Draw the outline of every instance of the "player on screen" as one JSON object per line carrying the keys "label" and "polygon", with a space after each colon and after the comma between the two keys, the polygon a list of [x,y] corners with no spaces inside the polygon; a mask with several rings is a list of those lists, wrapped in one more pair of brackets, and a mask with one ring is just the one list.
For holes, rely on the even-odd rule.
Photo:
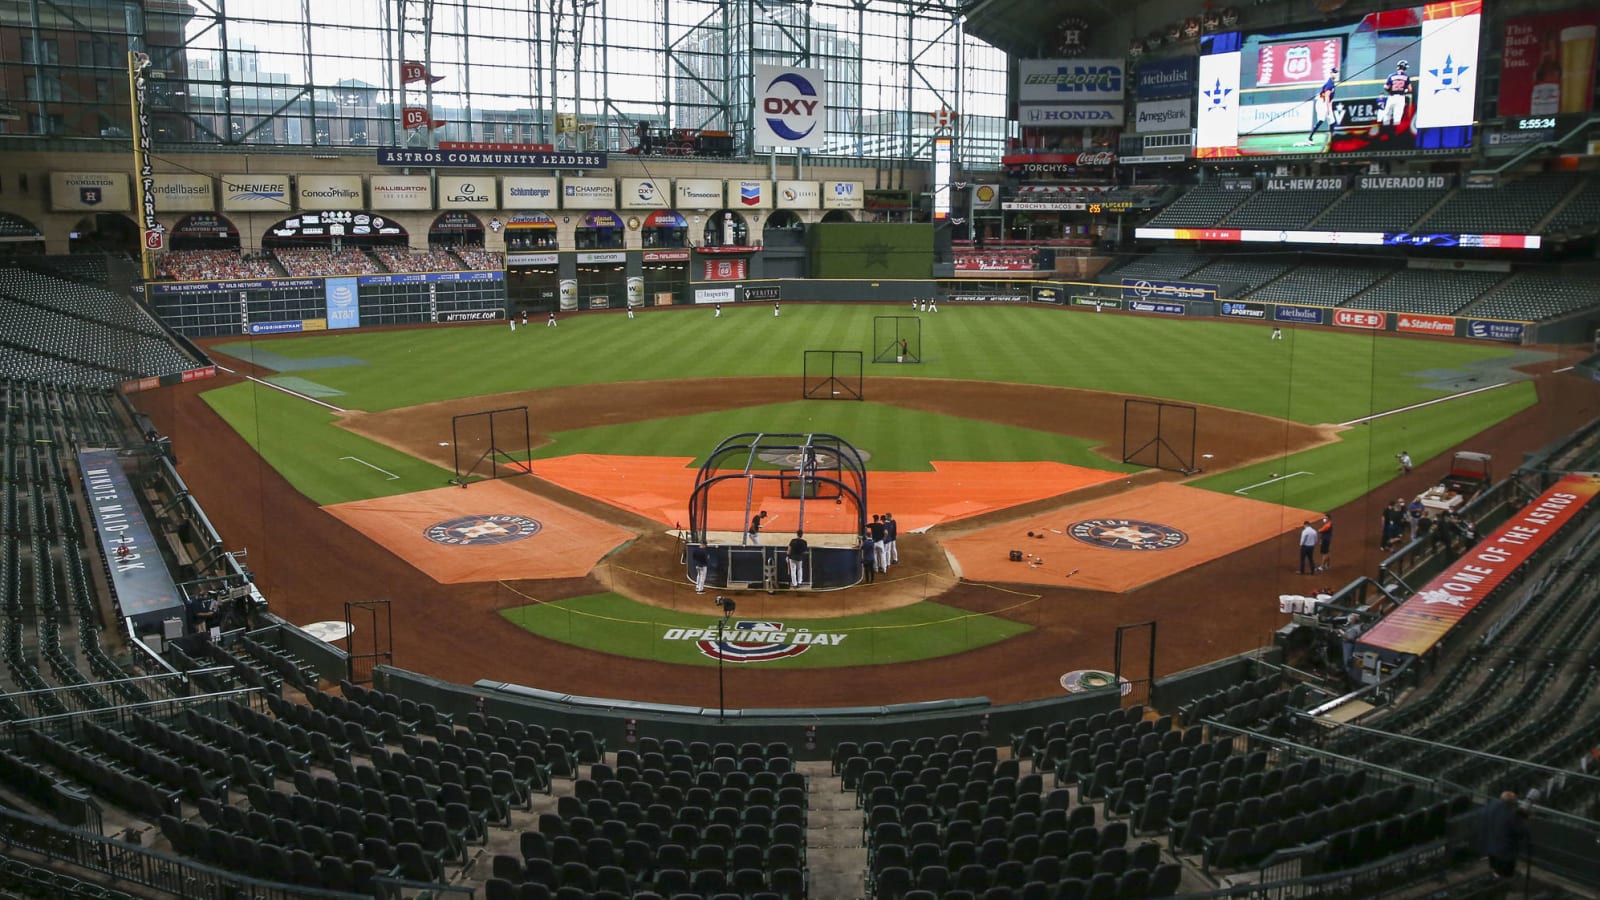
{"label": "player on screen", "polygon": [[1312,144],[1317,133],[1326,122],[1331,140],[1334,125],[1333,110],[1333,103],[1339,71],[1335,68],[1330,70],[1328,76],[1313,103],[1313,126],[1303,144]]}
{"label": "player on screen", "polygon": [[1402,60],[1397,63],[1395,71],[1384,81],[1384,92],[1380,100],[1382,104],[1377,124],[1380,129],[1387,125],[1397,133],[1401,127],[1406,109],[1408,96],[1414,82],[1408,72],[1408,63]]}

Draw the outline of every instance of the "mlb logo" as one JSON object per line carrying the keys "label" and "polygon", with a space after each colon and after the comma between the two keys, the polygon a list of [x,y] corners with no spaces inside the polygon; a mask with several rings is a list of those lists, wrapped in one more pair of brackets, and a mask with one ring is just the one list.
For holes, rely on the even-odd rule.
{"label": "mlb logo", "polygon": [[101,187],[79,187],[80,202],[85,205],[92,206],[100,204],[103,199],[103,192]]}
{"label": "mlb logo", "polygon": [[740,187],[740,198],[741,204],[748,206],[753,206],[759,204],[761,200],[761,189],[759,184],[755,183],[742,183]]}
{"label": "mlb logo", "polygon": [[1311,47],[1304,45],[1297,45],[1286,50],[1284,61],[1284,74],[1289,78],[1298,80],[1307,78],[1311,74],[1312,66],[1312,58]]}

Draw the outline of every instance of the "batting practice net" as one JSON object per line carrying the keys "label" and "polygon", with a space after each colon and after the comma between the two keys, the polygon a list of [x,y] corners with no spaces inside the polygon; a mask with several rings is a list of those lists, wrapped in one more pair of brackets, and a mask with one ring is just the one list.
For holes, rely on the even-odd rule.
{"label": "batting practice net", "polygon": [[862,351],[842,350],[805,350],[803,362],[803,398],[808,399],[837,400],[863,400],[863,355]]}
{"label": "batting practice net", "polygon": [[1133,398],[1124,400],[1122,459],[1124,463],[1179,472],[1187,475],[1199,472],[1195,464],[1195,452],[1197,429],[1197,410],[1196,406]]}
{"label": "batting practice net", "polygon": [[[708,584],[727,589],[829,589],[851,586],[861,580],[860,543],[866,524],[867,482],[863,456],[845,440],[832,434],[742,433],[723,440],[700,467],[689,503],[689,526],[684,535],[689,573],[693,577],[693,547],[704,547],[711,560]],[[792,584],[783,558],[790,542],[801,531],[808,545],[803,580]],[[757,532],[750,534],[751,520],[759,521]]]}
{"label": "batting practice net", "polygon": [[874,353],[873,363],[921,363],[921,318],[914,316],[875,316],[873,341]]}
{"label": "batting practice net", "polygon": [[531,446],[531,429],[528,407],[520,406],[456,415],[452,417],[451,445],[453,450],[455,477],[449,482],[464,487],[472,481],[526,475],[532,471],[528,463]]}

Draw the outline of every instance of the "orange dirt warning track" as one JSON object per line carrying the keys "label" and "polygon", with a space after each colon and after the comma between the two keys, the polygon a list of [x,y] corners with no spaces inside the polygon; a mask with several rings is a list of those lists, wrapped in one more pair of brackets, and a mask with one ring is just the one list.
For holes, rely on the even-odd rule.
{"label": "orange dirt warning track", "polygon": [[[867,514],[891,512],[904,531],[914,531],[1055,496],[1127,476],[1116,473],[1052,462],[967,462],[933,461],[933,472],[868,472]],[[582,454],[535,461],[534,474],[566,489],[636,513],[669,526],[688,523],[688,500],[694,488],[697,471],[689,458],[619,456]],[[714,531],[743,531],[745,480],[737,479],[715,485],[707,528]],[[777,480],[756,480],[749,483],[754,508],[782,513],[771,528],[788,532],[798,520],[798,501],[780,498]],[[812,500],[806,502],[807,527],[818,533],[854,532],[854,523],[845,521],[842,510],[831,502]]]}
{"label": "orange dirt warning track", "polygon": [[[942,541],[967,579],[1125,592],[1232,553],[1299,527],[1304,520],[1320,514],[1164,482],[1069,507],[1051,514],[998,525]],[[1023,563],[1008,560],[1012,548],[1026,554]],[[1091,544],[1072,536],[1069,531],[1097,540]],[[1183,541],[1178,544],[1171,531],[1182,533]],[[1027,554],[1044,560],[1034,566]]]}
{"label": "orange dirt warning track", "polygon": [[576,578],[586,575],[600,558],[636,534],[600,521],[502,481],[488,481],[464,489],[452,487],[328,506],[323,509],[442,584],[520,579]]}

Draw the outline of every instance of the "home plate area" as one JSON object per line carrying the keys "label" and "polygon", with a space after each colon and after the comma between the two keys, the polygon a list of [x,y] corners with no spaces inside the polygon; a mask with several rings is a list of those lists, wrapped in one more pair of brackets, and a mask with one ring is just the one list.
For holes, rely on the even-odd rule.
{"label": "home plate area", "polygon": [[1043,515],[983,529],[942,542],[967,579],[983,582],[1006,582],[1126,592],[1301,527],[1302,522],[1316,513],[1175,484],[1161,483],[1090,501]]}

